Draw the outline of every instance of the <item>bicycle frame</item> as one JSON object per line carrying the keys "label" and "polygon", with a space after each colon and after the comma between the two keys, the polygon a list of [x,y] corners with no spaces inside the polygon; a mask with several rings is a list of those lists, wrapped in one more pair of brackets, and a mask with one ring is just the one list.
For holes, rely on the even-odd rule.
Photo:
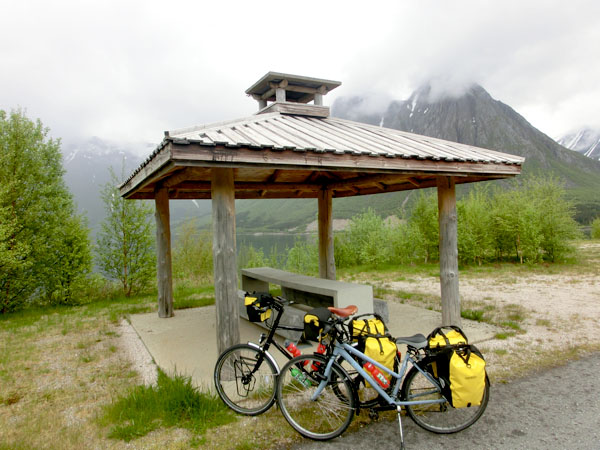
{"label": "bicycle frame", "polygon": [[262,333],[259,338],[259,345],[249,341],[247,344],[258,349],[262,352],[253,371],[253,373],[259,368],[262,363],[263,355],[270,359],[277,371],[277,373],[280,373],[280,368],[275,359],[269,352],[269,349],[272,343],[289,361],[292,357],[285,348],[278,343],[274,338],[277,329],[302,332],[304,328],[302,328],[279,324],[280,320],[283,315],[285,307],[283,303],[279,303],[274,299],[272,307],[277,313],[267,334]]}
{"label": "bicycle frame", "polygon": [[[398,394],[409,363],[425,376],[430,382],[437,392],[441,392],[441,388],[438,382],[428,373],[420,368],[414,359],[407,353],[402,361],[401,367],[398,372],[392,370],[379,363],[345,342],[335,342],[333,351],[329,359],[325,368],[324,375],[325,379],[320,382],[318,388],[312,396],[311,400],[315,401],[330,381],[333,364],[341,357],[353,367],[376,391],[387,403],[396,407],[408,405],[437,404],[446,402],[444,398],[433,400],[423,400],[409,401],[398,399]],[[370,373],[365,370],[352,355],[357,356],[363,363],[370,362],[395,380],[391,396],[374,380]]]}

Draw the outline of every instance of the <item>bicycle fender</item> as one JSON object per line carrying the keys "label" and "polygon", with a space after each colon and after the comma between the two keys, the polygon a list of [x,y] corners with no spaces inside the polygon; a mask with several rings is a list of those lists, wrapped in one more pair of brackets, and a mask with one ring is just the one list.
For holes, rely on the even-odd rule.
{"label": "bicycle fender", "polygon": [[[277,374],[281,373],[280,372],[280,368],[276,361],[273,357],[269,352],[264,352],[265,357],[273,364],[276,370]],[[252,342],[247,342],[247,345],[256,349],[257,350],[262,351],[261,347],[258,345]]]}

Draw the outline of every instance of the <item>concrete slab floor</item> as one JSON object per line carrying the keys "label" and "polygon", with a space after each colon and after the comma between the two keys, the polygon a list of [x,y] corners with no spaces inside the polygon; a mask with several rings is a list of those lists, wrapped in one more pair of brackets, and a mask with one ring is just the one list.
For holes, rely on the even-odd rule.
{"label": "concrete slab floor", "polygon": [[[216,343],[216,314],[214,305],[206,307],[176,310],[174,317],[166,319],[158,317],[156,312],[130,316],[130,322],[158,366],[166,372],[182,374],[191,377],[194,384],[203,389],[213,389],[213,370],[218,357]],[[387,324],[391,334],[396,337],[412,335],[416,333],[428,334],[441,323],[441,313],[404,304],[388,303],[390,319]],[[492,325],[463,319],[463,328],[471,343],[475,344],[492,338],[500,330]],[[240,318],[240,330],[241,342],[258,342],[258,336],[266,330]],[[272,354],[281,366],[287,361],[276,348],[272,348]],[[304,352],[311,351],[307,348],[300,348]],[[284,338],[278,338],[282,343]]]}

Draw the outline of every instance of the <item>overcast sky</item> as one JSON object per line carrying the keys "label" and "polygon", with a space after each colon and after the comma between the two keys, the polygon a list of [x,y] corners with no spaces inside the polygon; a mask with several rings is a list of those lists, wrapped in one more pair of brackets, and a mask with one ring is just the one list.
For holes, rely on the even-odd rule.
{"label": "overcast sky", "polygon": [[504,0],[324,1],[178,1],[3,0],[0,16],[0,109],[24,108],[30,118],[40,118],[54,136],[66,141],[93,136],[119,141],[160,142],[164,130],[243,117],[254,113],[258,105],[243,92],[269,70],[342,81],[342,85],[324,99],[330,106],[336,97],[368,93],[404,99],[422,83],[432,78],[439,87],[455,91],[470,82],[479,82],[494,98],[510,105],[540,130],[554,138],[582,126],[600,127],[600,0]]}

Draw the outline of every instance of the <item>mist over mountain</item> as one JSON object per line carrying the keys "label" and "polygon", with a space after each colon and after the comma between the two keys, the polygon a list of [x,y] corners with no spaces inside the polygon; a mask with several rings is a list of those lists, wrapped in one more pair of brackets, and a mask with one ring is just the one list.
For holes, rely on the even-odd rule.
{"label": "mist over mountain", "polygon": [[[93,235],[100,229],[100,225],[105,216],[105,207],[100,194],[102,187],[111,180],[109,168],[112,168],[119,178],[125,178],[147,158],[155,148],[156,144],[144,143],[117,143],[95,137],[83,141],[70,143],[63,147],[63,163],[65,170],[65,182],[73,195],[79,211],[87,216],[89,225]],[[175,200],[170,202],[172,222],[176,223],[189,217],[203,217],[210,213],[210,201]]]}
{"label": "mist over mountain", "polygon": [[600,160],[600,130],[596,130],[588,128],[584,128],[577,131],[566,135],[556,140],[559,144],[567,148],[578,152],[588,157],[595,159]]}
{"label": "mist over mountain", "polygon": [[473,84],[461,94],[445,95],[438,92],[433,95],[429,84],[417,89],[407,100],[393,101],[379,111],[370,111],[361,115],[361,106],[366,100],[360,97],[338,98],[332,107],[332,116],[348,119],[495,150],[525,157],[523,176],[534,173],[546,175],[552,172],[564,180],[570,197],[576,204],[578,220],[584,223],[600,213],[600,162],[587,158],[583,155],[567,149],[534,127],[522,116],[509,106],[495,99],[480,85]]}

